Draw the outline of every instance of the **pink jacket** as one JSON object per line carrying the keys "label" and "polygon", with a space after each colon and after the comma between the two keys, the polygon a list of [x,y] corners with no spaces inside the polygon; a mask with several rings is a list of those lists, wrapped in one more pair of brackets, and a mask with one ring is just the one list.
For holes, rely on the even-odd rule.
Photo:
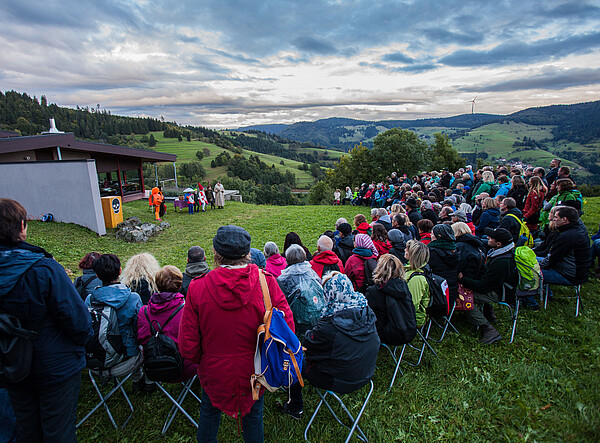
{"label": "pink jacket", "polygon": [[[179,293],[156,293],[151,298],[147,306],[143,306],[138,313],[138,342],[142,345],[146,344],[151,335],[151,331],[149,323],[144,312],[147,308],[149,317],[156,331],[156,321],[162,326],[170,316],[180,305],[184,304],[184,296]],[[163,331],[168,336],[178,344],[179,326],[183,312],[183,308],[169,321]],[[176,381],[184,381],[189,379],[197,372],[197,365],[184,358],[184,367],[181,379]]]}
{"label": "pink jacket", "polygon": [[265,271],[272,273],[276,277],[280,277],[282,270],[286,268],[287,264],[285,258],[279,254],[274,254],[266,260]]}
{"label": "pink jacket", "polygon": [[[187,292],[187,297],[179,332],[179,348],[183,357],[199,364],[198,373],[201,385],[208,395],[213,405],[234,418],[246,415],[250,410],[253,404],[250,379],[254,371],[254,356],[257,339],[257,330],[263,321],[265,310],[257,266],[252,264],[242,268],[219,267],[204,275],[193,280]],[[284,314],[289,327],[294,330],[293,316],[287,301],[276,280],[271,274],[265,272],[273,306],[279,308]]]}

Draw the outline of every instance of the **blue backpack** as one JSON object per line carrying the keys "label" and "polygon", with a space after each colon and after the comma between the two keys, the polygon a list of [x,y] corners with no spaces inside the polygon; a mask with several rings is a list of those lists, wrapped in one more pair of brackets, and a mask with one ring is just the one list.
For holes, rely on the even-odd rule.
{"label": "blue backpack", "polygon": [[255,372],[251,377],[251,382],[254,400],[258,400],[261,384],[271,392],[273,392],[282,387],[288,388],[298,381],[304,387],[303,379],[301,375],[303,359],[303,352],[301,343],[285,321],[284,314],[276,308],[272,307],[270,295],[266,280],[263,272],[259,270],[259,277],[265,305],[264,323],[259,326],[257,333],[257,343],[254,360]]}

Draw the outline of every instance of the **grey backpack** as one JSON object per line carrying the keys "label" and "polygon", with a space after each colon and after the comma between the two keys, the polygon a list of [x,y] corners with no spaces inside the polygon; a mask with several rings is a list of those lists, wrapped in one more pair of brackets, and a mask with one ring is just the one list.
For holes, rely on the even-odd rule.
{"label": "grey backpack", "polygon": [[116,311],[112,306],[106,305],[93,305],[88,308],[92,319],[93,337],[86,345],[86,356],[87,368],[98,371],[109,369],[126,359],[125,350],[120,332]]}

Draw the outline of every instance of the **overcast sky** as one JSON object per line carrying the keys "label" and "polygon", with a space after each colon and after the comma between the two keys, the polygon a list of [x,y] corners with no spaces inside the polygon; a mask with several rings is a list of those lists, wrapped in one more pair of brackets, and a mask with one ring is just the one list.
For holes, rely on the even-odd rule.
{"label": "overcast sky", "polygon": [[506,114],[534,106],[600,100],[600,0],[578,1],[497,0],[329,1],[293,0],[258,1],[236,0],[1,0],[0,5],[0,89],[25,92],[64,106],[97,106],[122,115],[161,117],[180,123],[218,128],[270,123],[291,123],[335,116],[372,120],[448,116],[471,112],[471,100],[475,99],[475,112]]}

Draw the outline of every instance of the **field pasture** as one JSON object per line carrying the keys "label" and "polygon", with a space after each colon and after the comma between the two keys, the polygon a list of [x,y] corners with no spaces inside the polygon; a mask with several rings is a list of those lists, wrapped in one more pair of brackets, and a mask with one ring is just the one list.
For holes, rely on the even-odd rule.
{"label": "field pasture", "polygon": [[[582,288],[583,309],[579,318],[574,317],[575,301],[563,298],[573,292],[558,287],[547,310],[520,312],[515,343],[508,344],[509,320],[507,311],[496,307],[499,320],[497,327],[505,339],[492,346],[481,346],[469,325],[457,316],[455,323],[461,335],[449,334],[441,344],[433,343],[439,358],[426,351],[423,364],[416,368],[402,365],[404,375],[398,378],[391,392],[387,391],[393,369],[392,359],[382,350],[379,354],[374,380],[375,390],[360,424],[371,442],[482,441],[561,441],[592,442],[600,439],[600,283],[594,278]],[[296,231],[310,250],[315,250],[318,236],[327,229],[332,229],[337,218],[342,216],[350,220],[359,212],[367,214],[367,209],[347,206],[262,206],[227,202],[224,209],[198,214],[177,213],[169,206],[165,219],[173,226],[145,244],[129,244],[117,240],[112,229],[104,238],[73,224],[32,222],[28,226],[28,241],[45,248],[64,266],[77,274],[77,262],[86,252],[116,253],[123,263],[134,254],[147,251],[155,255],[161,265],[172,264],[184,270],[187,248],[199,244],[207,251],[208,261],[212,265],[211,240],[219,226],[232,223],[245,227],[252,236],[252,246],[262,249],[266,241],[273,240],[282,248],[286,232]],[[77,431],[81,442],[112,442],[163,441],[160,431],[170,405],[160,393],[130,395],[136,411],[124,430],[114,430],[103,409],[98,411]],[[287,400],[286,392],[266,393],[264,413],[265,441],[302,441],[305,427],[319,397],[309,387],[305,391],[304,418],[300,421],[294,421],[276,411],[275,402]],[[311,435],[313,441],[338,442],[345,438],[334,421],[323,415],[316,422]],[[167,442],[195,442],[195,429],[179,414],[166,437]],[[80,419],[97,403],[97,396],[84,372],[78,414]],[[600,198],[586,198],[584,219],[589,231],[595,233],[600,219]],[[145,200],[123,205],[125,217],[136,216],[145,222],[154,222]],[[223,416],[218,441],[240,441],[237,421]],[[126,418],[126,405],[116,396],[109,403],[119,424]],[[357,413],[359,394],[346,398],[352,412]],[[196,418],[199,413],[198,405],[186,400],[185,406]],[[410,352],[405,358],[414,360],[415,354]],[[125,386],[128,392],[132,389],[129,381]]]}

